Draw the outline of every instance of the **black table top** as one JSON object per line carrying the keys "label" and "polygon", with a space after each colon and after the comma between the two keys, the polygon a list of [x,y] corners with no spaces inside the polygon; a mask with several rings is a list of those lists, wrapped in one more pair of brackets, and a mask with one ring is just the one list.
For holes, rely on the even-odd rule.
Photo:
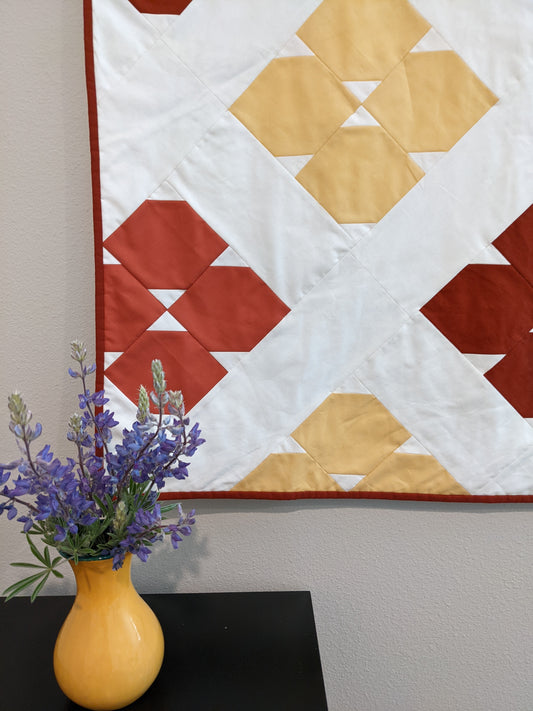
{"label": "black table top", "polygon": [[[159,619],[165,636],[165,657],[160,674],[150,689],[138,700],[127,707],[128,711],[278,711],[327,711],[327,708],[310,592],[279,592],[175,594],[142,595]],[[58,631],[72,604],[73,597],[41,596],[31,605],[28,598],[15,598],[0,606],[0,707],[6,711],[75,711],[82,708],[67,700],[55,682],[52,663],[53,648]]]}

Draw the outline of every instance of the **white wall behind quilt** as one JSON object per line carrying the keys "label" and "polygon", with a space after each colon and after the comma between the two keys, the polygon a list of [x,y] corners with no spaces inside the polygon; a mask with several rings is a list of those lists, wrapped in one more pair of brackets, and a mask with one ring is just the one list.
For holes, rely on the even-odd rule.
{"label": "white wall behind quilt", "polygon": [[[197,530],[178,553],[161,546],[146,565],[135,564],[134,577],[140,592],[311,589],[330,711],[531,711],[533,707],[533,506],[346,501],[252,502],[202,500],[189,503],[199,511]],[[69,342],[78,336],[94,347],[92,212],[84,68],[81,0],[2,0],[0,7],[0,291],[0,460],[13,459],[17,450],[8,430],[6,397],[14,387],[23,391],[36,417],[45,421],[45,435],[59,454],[68,454],[63,425],[77,405],[72,382],[67,376]],[[8,562],[29,558],[16,524],[0,517],[0,589],[18,579]],[[74,592],[71,579],[48,590],[55,595]]]}

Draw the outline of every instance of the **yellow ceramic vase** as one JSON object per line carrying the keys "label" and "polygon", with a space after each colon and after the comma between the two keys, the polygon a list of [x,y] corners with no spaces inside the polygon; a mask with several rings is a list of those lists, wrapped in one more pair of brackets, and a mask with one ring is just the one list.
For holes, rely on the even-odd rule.
{"label": "yellow ceramic vase", "polygon": [[79,705],[95,711],[114,710],[130,704],[144,693],[156,678],[163,660],[164,642],[161,627],[155,615],[134,589],[131,579],[131,554],[127,554],[123,567],[117,571],[112,571],[112,559],[81,561],[77,564],[71,563],[76,580],[77,592],[73,606],[58,635],[54,651],[54,669],[57,682],[66,696]]}

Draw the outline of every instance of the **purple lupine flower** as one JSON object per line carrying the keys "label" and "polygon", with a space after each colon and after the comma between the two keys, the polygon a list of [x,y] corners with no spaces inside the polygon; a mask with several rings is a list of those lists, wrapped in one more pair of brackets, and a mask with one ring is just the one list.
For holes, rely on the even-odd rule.
{"label": "purple lupine flower", "polygon": [[62,526],[56,524],[55,529],[56,527],[56,534],[54,537],[54,541],[59,542],[61,542],[65,540],[67,533],[66,529]]}
{"label": "purple lupine flower", "polygon": [[184,539],[175,531],[171,531],[170,535],[171,539],[171,542],[174,549],[178,549],[179,545],[179,543]]}
{"label": "purple lupine flower", "polygon": [[141,545],[138,549],[134,551],[141,561],[146,562],[151,552],[150,548]]}
{"label": "purple lupine flower", "polygon": [[[113,413],[104,408],[108,402],[103,391],[92,392],[85,379],[95,371],[95,365],[85,366],[86,348],[75,341],[72,345],[72,356],[78,365],[77,369],[69,368],[69,376],[81,380],[81,392],[78,397],[80,411],[71,417],[67,438],[76,448],[76,455],[63,462],[55,457],[49,445],[45,445],[32,460],[29,445],[43,433],[41,425],[30,426],[31,415],[20,395],[14,394],[9,398],[10,429],[21,442],[22,458],[0,467],[0,492],[6,500],[0,503],[0,514],[6,511],[8,519],[17,518],[26,533],[39,531],[45,544],[52,545],[67,556],[77,555],[78,538],[84,540],[84,549],[113,556],[113,569],[121,568],[126,553],[133,553],[146,562],[154,543],[169,535],[174,549],[190,532],[194,521],[194,511],[185,515],[179,505],[177,523],[163,522],[158,497],[168,478],[185,479],[188,475],[189,459],[205,440],[201,438],[198,423],[189,428],[181,393],[167,390],[163,369],[159,360],[152,363],[154,391],[148,395],[144,388],[140,390],[138,416],[130,428],[123,430],[121,440],[112,448],[112,430],[118,424]],[[19,515],[20,502],[27,498],[29,510]],[[150,412],[150,399],[158,412],[157,416]],[[16,478],[10,478],[13,469],[19,469]]]}
{"label": "purple lupine flower", "polygon": [[124,560],[126,551],[122,548],[116,548],[112,551],[113,557],[113,567],[112,565],[113,570],[117,570],[123,566]]}
{"label": "purple lupine flower", "polygon": [[24,524],[23,529],[23,533],[28,533],[34,524],[33,519],[29,516],[21,516],[17,518],[17,521],[22,523]]}

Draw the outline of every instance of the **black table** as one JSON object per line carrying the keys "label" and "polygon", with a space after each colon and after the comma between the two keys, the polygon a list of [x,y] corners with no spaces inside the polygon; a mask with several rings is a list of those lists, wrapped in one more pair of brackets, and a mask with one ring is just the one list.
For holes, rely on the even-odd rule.
{"label": "black table", "polygon": [[[310,593],[306,592],[258,592],[254,593],[219,593],[142,595],[159,619],[165,635],[165,657],[161,671],[153,686],[138,700],[126,708],[131,711],[327,711],[327,707]],[[80,707],[65,698],[55,681],[52,664],[53,648],[58,631],[73,602],[73,597],[41,596],[31,605],[28,598],[15,598],[0,606],[0,708],[6,711],[77,711]]]}

